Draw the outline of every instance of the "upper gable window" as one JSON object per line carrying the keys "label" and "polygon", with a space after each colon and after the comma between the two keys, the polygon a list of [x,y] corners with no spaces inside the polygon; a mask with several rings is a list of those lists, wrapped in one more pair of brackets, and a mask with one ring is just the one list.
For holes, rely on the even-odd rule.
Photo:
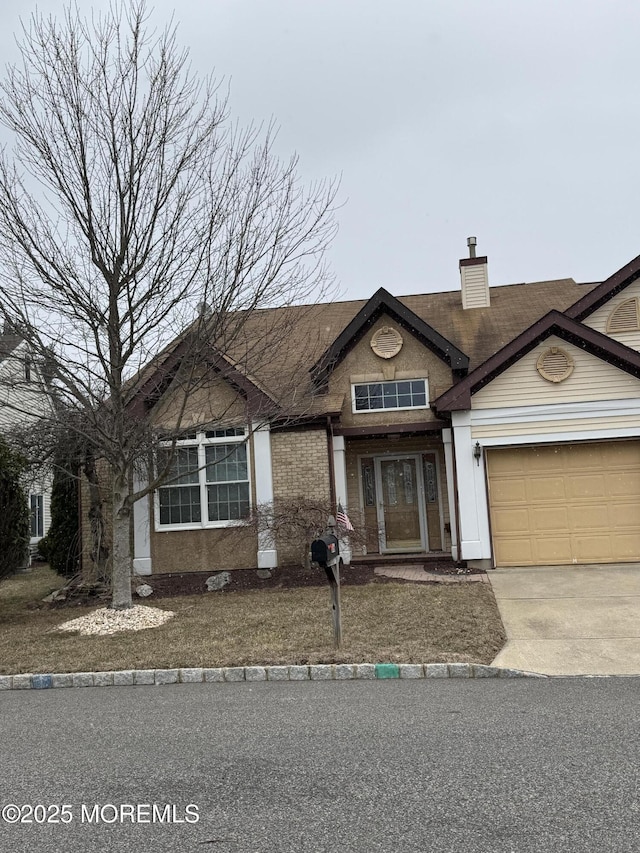
{"label": "upper gable window", "polygon": [[405,380],[356,384],[352,385],[352,406],[354,412],[426,408],[428,404],[428,388],[426,379]]}
{"label": "upper gable window", "polygon": [[606,329],[607,333],[634,331],[640,330],[640,314],[638,308],[638,299],[634,297],[626,300],[616,307],[609,316]]}

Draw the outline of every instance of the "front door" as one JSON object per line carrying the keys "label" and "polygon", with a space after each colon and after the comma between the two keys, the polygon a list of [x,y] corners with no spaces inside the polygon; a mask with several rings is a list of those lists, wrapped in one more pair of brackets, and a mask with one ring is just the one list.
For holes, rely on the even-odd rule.
{"label": "front door", "polygon": [[380,534],[380,548],[382,553],[401,552],[419,552],[427,550],[423,479],[420,455],[407,455],[394,458],[380,457],[375,458],[376,481],[378,500],[377,512],[378,526]]}

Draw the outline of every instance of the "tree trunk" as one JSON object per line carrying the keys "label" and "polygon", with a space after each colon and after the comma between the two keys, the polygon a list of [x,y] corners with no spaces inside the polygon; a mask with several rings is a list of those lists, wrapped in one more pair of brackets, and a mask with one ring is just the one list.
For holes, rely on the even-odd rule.
{"label": "tree trunk", "polygon": [[127,493],[123,488],[119,478],[114,478],[113,503],[113,530],[112,575],[111,581],[112,591],[112,599],[111,608],[119,610],[131,608],[132,604],[131,584],[132,574],[132,561],[130,543],[130,525],[131,511],[127,499]]}
{"label": "tree trunk", "polygon": [[90,545],[89,560],[83,560],[83,581],[87,583],[108,582],[108,565],[109,549],[106,543],[106,535],[102,504],[102,496],[94,456],[89,450],[85,455],[83,470],[88,483],[89,497],[88,515],[90,526]]}

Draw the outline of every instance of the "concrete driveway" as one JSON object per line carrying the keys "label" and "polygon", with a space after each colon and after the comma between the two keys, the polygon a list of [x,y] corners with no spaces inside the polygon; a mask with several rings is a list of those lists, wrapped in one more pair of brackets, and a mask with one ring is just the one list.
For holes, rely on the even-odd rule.
{"label": "concrete driveway", "polygon": [[552,675],[640,675],[640,563],[626,564],[498,568],[488,573],[508,638],[506,645],[492,664]]}

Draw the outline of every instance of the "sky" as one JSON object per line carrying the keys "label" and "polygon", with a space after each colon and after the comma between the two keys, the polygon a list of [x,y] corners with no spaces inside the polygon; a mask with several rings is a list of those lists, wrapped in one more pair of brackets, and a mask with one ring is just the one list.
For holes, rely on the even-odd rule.
{"label": "sky", "polygon": [[[490,285],[573,277],[578,281],[601,281],[640,253],[640,62],[640,4],[635,0],[179,0],[154,0],[152,20],[161,27],[174,15],[180,43],[190,50],[193,69],[204,76],[212,72],[230,86],[230,110],[242,123],[274,121],[279,128],[277,150],[284,158],[296,151],[303,180],[340,177],[338,234],[327,256],[343,299],[367,298],[381,285],[396,296],[459,288],[458,259],[467,256],[466,237],[477,236],[479,255],[488,255]],[[0,5],[0,52],[5,64],[18,58],[13,35],[35,9],[60,16],[65,0],[21,0]],[[76,0],[82,12],[108,8],[109,0]]]}

